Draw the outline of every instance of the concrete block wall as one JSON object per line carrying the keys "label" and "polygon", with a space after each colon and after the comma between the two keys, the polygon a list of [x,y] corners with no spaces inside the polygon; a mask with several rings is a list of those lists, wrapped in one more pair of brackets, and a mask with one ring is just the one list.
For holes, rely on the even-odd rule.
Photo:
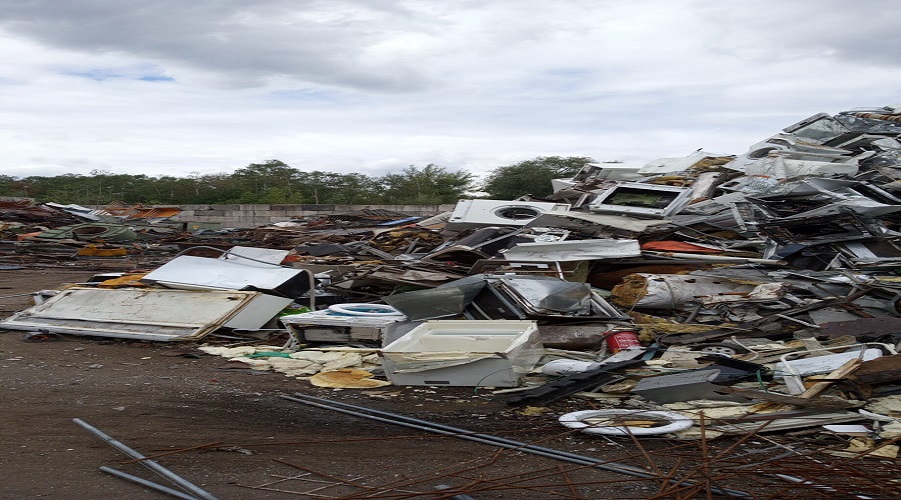
{"label": "concrete block wall", "polygon": [[305,204],[301,205],[188,205],[180,206],[183,210],[180,214],[170,219],[176,221],[202,223],[220,223],[224,227],[257,227],[298,218],[316,217],[354,213],[363,210],[387,210],[417,216],[430,216],[454,210],[455,204],[440,205],[324,205]]}

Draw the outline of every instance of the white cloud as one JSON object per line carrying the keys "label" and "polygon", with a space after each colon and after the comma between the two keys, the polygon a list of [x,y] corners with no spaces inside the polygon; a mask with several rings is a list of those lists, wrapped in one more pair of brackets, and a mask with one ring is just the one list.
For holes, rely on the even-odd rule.
{"label": "white cloud", "polygon": [[173,0],[95,0],[75,2],[8,0],[0,4],[0,56],[7,64],[0,85],[0,140],[5,146],[0,172],[14,176],[86,173],[95,168],[122,173],[181,175],[230,171],[249,163],[278,158],[297,168],[378,174],[428,162],[477,172],[541,155],[588,155],[601,160],[640,160],[685,155],[698,148],[733,154],[810,114],[901,102],[891,83],[901,76],[894,25],[901,6],[892,0],[722,2],[714,0],[572,0],[420,1],[352,0],[281,0],[184,2]]}

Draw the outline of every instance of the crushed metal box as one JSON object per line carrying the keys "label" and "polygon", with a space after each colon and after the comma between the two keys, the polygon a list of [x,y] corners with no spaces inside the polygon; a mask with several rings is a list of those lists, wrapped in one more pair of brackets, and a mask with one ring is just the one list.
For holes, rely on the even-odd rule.
{"label": "crushed metal box", "polygon": [[328,310],[322,310],[292,315],[287,315],[279,318],[297,343],[312,342],[343,342],[366,341],[377,342],[389,337],[407,319],[403,316],[382,317],[354,316],[342,315]]}
{"label": "crushed metal box", "polygon": [[389,380],[396,385],[470,386],[514,387],[519,385],[522,379],[535,365],[544,352],[535,321],[501,320],[484,321],[462,320],[438,320],[425,322],[380,350],[382,365]]}

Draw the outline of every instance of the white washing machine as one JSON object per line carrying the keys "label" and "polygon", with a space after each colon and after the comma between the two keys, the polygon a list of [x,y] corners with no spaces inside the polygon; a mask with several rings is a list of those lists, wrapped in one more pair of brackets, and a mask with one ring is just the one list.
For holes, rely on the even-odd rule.
{"label": "white washing machine", "polygon": [[492,200],[474,199],[476,200],[459,200],[446,226],[447,228],[456,230],[476,227],[493,226],[523,226],[544,213],[553,212],[565,212],[570,210],[570,205],[558,203]]}

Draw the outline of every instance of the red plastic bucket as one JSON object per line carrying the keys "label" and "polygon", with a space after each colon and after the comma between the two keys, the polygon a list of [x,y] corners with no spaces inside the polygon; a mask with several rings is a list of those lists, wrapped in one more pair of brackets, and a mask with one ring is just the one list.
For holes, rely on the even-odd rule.
{"label": "red plastic bucket", "polygon": [[624,349],[630,348],[641,347],[637,331],[633,329],[613,329],[603,334],[603,338],[605,341],[609,350],[614,353],[618,352]]}

